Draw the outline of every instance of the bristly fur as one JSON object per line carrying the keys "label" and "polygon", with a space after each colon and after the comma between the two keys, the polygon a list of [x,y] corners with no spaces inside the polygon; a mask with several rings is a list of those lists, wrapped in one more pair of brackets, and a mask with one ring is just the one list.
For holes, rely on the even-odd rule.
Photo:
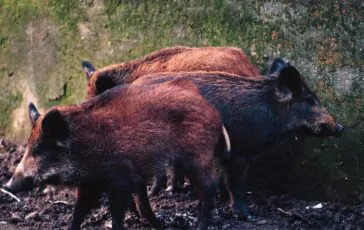
{"label": "bristly fur", "polygon": [[[30,178],[32,183],[27,185],[28,189],[35,185],[48,184],[74,186],[78,188],[78,198],[70,228],[78,228],[84,216],[82,212],[83,208],[88,211],[100,197],[103,190],[108,192],[114,224],[120,225],[120,219],[133,192],[136,198],[136,204],[141,216],[146,218],[155,228],[160,224],[152,211],[146,195],[147,180],[150,176],[165,170],[166,166],[176,163],[181,164],[195,187],[201,203],[199,228],[206,229],[213,209],[213,196],[219,173],[220,167],[215,167],[220,158],[226,160],[226,152],[229,148],[229,138],[223,130],[219,112],[199,94],[197,87],[189,80],[178,79],[148,88],[136,85],[116,87],[90,100],[79,105],[53,107],[35,121],[27,147],[27,151],[8,185],[10,191],[23,190],[22,182]],[[78,207],[87,199],[86,207]]]}
{"label": "bristly fur", "polygon": [[244,202],[245,198],[241,195],[246,187],[245,181],[242,181],[248,169],[249,162],[268,152],[273,145],[282,141],[288,141],[295,136],[325,136],[336,135],[337,124],[333,116],[320,106],[319,100],[306,85],[298,71],[290,66],[283,68],[277,77],[247,79],[233,74],[221,72],[200,72],[159,73],[147,75],[135,80],[132,84],[144,85],[144,87],[162,84],[175,79],[185,79],[193,82],[203,96],[219,110],[231,141],[231,158],[225,163],[227,185],[231,196],[231,205],[233,212],[245,218],[249,218],[248,208]]}
{"label": "bristly fur", "polygon": [[144,75],[153,73],[162,72],[197,71],[222,71],[237,74],[242,76],[255,78],[260,76],[259,69],[252,65],[242,50],[237,48],[229,47],[205,47],[197,48],[178,46],[166,48],[156,51],[138,59],[118,64],[108,66],[94,72],[88,83],[88,97],[92,97],[102,93],[106,90],[120,84],[130,83]]}

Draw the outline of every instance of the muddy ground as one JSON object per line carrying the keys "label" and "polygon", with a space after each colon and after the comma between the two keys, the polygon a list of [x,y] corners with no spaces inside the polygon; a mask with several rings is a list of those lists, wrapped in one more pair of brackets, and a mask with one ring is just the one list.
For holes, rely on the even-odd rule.
{"label": "muddy ground", "polygon": [[[257,196],[252,192],[249,196],[249,205],[253,214],[259,217],[255,223],[249,223],[237,220],[230,214],[226,204],[217,203],[217,208],[214,212],[214,225],[209,229],[364,229],[364,212],[359,205],[350,205],[325,201],[308,201],[295,199],[286,195],[277,195],[264,198]],[[74,191],[66,188],[54,190],[47,188],[16,194],[22,201],[19,203],[6,194],[0,193],[0,229],[65,229],[71,216],[73,204],[75,200]],[[197,221],[197,202],[189,193],[173,194],[164,191],[157,197],[151,199],[152,207],[167,229],[190,229],[194,227]],[[13,145],[0,140],[0,159],[1,163],[0,174],[0,183],[5,183],[11,176],[11,172],[20,160],[24,151],[24,146]],[[107,209],[107,200],[103,198],[99,209],[95,210],[87,218],[83,225],[83,229],[110,229],[110,216]],[[123,225],[128,229],[150,229],[147,223],[137,217],[134,213],[128,212]]]}

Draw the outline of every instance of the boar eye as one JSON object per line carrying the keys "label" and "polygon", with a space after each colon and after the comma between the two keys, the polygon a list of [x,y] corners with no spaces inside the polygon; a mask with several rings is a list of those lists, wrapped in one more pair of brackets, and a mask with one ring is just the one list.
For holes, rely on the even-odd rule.
{"label": "boar eye", "polygon": [[40,149],[36,148],[32,151],[32,155],[35,156],[39,156],[43,153],[42,152]]}
{"label": "boar eye", "polygon": [[314,97],[307,97],[306,100],[306,102],[310,105],[314,106],[318,104],[317,103]]}

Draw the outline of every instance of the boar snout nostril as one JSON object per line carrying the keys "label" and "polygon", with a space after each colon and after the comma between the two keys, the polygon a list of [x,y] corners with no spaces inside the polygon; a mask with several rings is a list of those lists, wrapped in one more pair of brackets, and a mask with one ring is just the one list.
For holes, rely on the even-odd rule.
{"label": "boar snout nostril", "polygon": [[12,187],[13,178],[11,178],[7,183],[2,185],[2,188],[7,191],[12,192],[11,185]]}
{"label": "boar snout nostril", "polygon": [[3,189],[8,191],[12,193],[16,193],[20,191],[26,191],[31,189],[36,186],[32,178],[27,177],[27,178],[16,179],[12,178],[4,185],[2,187]]}
{"label": "boar snout nostril", "polygon": [[345,129],[344,126],[340,125],[342,124],[337,123],[335,129],[335,133],[337,137],[341,135],[341,134],[344,130]]}
{"label": "boar snout nostril", "polygon": [[5,184],[4,185],[3,184],[1,188],[5,190],[5,191],[12,192],[9,187]]}

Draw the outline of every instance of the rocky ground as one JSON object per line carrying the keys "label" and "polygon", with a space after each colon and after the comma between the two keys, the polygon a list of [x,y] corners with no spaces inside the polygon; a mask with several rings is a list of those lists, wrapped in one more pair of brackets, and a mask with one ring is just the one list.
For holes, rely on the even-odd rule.
{"label": "rocky ground", "polygon": [[[209,229],[364,229],[364,212],[359,205],[349,205],[324,201],[308,201],[295,199],[286,195],[275,195],[264,199],[252,193],[249,197],[249,205],[253,214],[259,217],[255,223],[248,223],[234,219],[230,214],[225,204],[217,204],[217,208],[214,212],[214,225]],[[73,204],[75,199],[74,191],[70,189],[53,189],[46,188],[16,194],[22,201],[18,202],[6,194],[0,193],[0,229],[65,229],[68,221],[71,216]],[[156,197],[151,199],[152,207],[167,229],[191,229],[197,224],[197,201],[188,193],[171,195],[167,191]],[[0,140],[0,183],[5,183],[11,176],[11,172],[20,160],[24,151],[24,146],[13,145]],[[83,225],[83,229],[109,229],[111,225],[108,211],[107,199],[102,199],[100,208],[92,212]],[[127,229],[150,229],[147,223],[139,218],[133,213],[127,213],[124,224]]]}

